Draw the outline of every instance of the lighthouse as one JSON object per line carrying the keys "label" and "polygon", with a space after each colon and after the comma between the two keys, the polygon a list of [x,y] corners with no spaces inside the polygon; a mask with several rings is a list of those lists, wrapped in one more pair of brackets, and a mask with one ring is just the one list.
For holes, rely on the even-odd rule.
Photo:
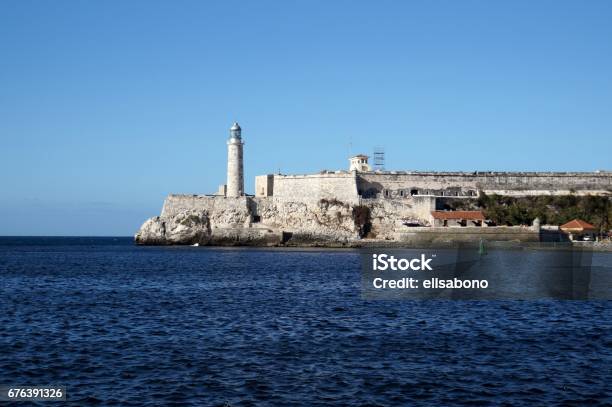
{"label": "lighthouse", "polygon": [[226,197],[238,197],[244,195],[244,183],[243,160],[243,146],[244,144],[241,137],[241,128],[237,122],[235,122],[230,129],[230,135],[227,144],[228,148],[227,171],[227,188]]}

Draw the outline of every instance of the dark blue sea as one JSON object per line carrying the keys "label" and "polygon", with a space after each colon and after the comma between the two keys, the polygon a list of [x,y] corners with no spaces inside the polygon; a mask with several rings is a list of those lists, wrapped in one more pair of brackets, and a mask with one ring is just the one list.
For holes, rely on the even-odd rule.
{"label": "dark blue sea", "polygon": [[411,301],[367,301],[360,298],[360,253],[350,250],[321,250],[134,246],[130,238],[0,238],[0,385],[59,385],[67,388],[67,404],[78,406],[101,405],[227,406],[420,405],[610,405],[612,401],[612,305],[610,301],[463,301],[441,300]]}

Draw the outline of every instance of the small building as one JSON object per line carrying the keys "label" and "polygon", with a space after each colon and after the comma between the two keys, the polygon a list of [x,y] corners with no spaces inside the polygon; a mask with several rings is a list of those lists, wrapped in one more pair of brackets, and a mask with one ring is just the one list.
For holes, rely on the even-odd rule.
{"label": "small building", "polygon": [[569,240],[574,241],[594,241],[596,237],[597,232],[597,228],[593,225],[587,222],[580,219],[574,219],[560,226],[559,229],[563,232],[568,235]]}
{"label": "small building", "polygon": [[455,226],[461,227],[470,226],[486,226],[484,214],[480,211],[431,211],[432,220],[431,223],[434,226],[440,226],[444,227]]}
{"label": "small building", "polygon": [[368,161],[369,157],[365,155],[360,154],[355,156],[354,156],[349,159],[350,164],[349,171],[366,172],[371,171],[371,169],[368,163]]}

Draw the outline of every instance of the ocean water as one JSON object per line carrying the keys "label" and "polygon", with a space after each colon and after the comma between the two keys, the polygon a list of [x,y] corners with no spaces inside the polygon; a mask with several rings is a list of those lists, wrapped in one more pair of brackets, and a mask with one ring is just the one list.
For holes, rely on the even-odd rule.
{"label": "ocean water", "polygon": [[[67,405],[184,405],[239,406],[262,405],[513,405],[603,405],[612,403],[612,305],[610,301],[367,301],[360,298],[360,255],[354,250],[318,250],[184,247],[136,247],[126,238],[0,238],[0,385],[59,385],[67,387]],[[607,252],[598,261],[611,262]]]}

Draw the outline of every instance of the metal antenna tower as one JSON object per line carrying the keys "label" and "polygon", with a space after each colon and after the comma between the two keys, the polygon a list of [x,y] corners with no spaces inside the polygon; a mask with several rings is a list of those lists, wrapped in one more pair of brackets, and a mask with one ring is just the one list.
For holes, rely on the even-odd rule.
{"label": "metal antenna tower", "polygon": [[376,146],[375,148],[374,146],[373,157],[373,162],[374,170],[377,171],[384,171],[385,169],[385,153],[384,148],[380,146]]}

